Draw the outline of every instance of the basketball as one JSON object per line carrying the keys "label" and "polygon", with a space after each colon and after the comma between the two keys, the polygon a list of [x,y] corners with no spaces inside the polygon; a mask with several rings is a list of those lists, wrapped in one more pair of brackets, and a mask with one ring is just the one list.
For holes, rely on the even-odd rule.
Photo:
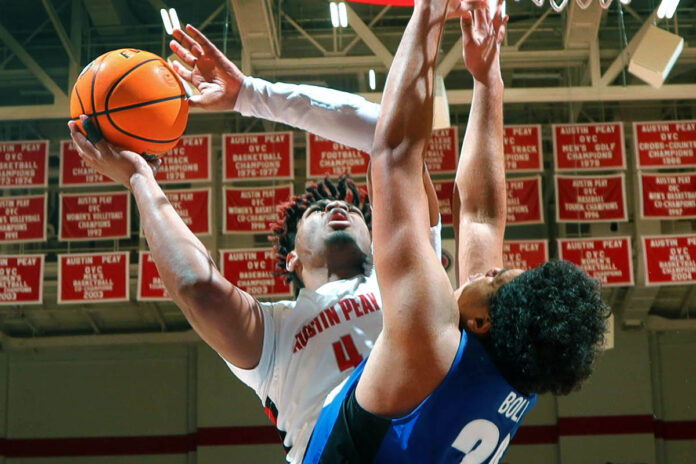
{"label": "basketball", "polygon": [[[82,114],[87,115],[106,140],[116,145],[142,154],[159,155],[174,147],[186,128],[188,116],[188,105],[184,88],[174,72],[162,58],[149,52],[135,49],[118,49],[103,54],[86,66],[79,76],[73,88],[70,101],[70,111],[72,119],[77,119]],[[81,122],[78,127],[85,134]]]}

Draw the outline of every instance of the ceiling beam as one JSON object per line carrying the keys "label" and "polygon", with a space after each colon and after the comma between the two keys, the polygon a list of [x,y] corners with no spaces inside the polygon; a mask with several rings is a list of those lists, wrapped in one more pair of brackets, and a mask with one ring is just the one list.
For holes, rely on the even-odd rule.
{"label": "ceiling beam", "polygon": [[64,102],[67,101],[67,95],[60,87],[43,69],[1,23],[0,25],[0,41],[4,42],[8,47],[24,64],[54,96],[55,100]]}
{"label": "ceiling beam", "polygon": [[71,64],[77,64],[79,61],[74,52],[71,40],[62,24],[55,8],[50,0],[42,0],[45,9],[55,29],[60,41],[64,48],[70,60]]}
{"label": "ceiling beam", "polygon": [[386,69],[390,69],[394,58],[392,53],[387,48],[378,38],[372,30],[355,12],[351,7],[346,4],[348,16],[349,25],[363,41],[368,48],[379,58]]}

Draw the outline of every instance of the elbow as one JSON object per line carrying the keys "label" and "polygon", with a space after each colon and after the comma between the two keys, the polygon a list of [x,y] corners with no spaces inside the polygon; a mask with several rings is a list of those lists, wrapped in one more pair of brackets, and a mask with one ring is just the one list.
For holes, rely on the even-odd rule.
{"label": "elbow", "polygon": [[215,307],[217,297],[219,290],[210,277],[205,279],[192,277],[181,279],[177,283],[173,293],[175,298],[183,303],[185,307],[194,312],[199,312],[211,307]]}

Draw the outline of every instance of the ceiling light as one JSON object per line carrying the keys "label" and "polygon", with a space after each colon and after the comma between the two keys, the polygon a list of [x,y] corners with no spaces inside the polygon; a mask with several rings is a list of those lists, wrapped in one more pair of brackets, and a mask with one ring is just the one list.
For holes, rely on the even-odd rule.
{"label": "ceiling light", "polygon": [[332,25],[334,28],[338,28],[340,24],[337,4],[334,2],[330,2],[330,12]]}
{"label": "ceiling light", "polygon": [[166,33],[170,35],[173,33],[173,29],[169,14],[166,9],[161,9],[160,12],[161,16],[165,29]]}
{"label": "ceiling light", "polygon": [[343,27],[347,27],[348,25],[348,21],[347,10],[346,6],[344,2],[340,2],[338,5],[338,10],[340,26]]}
{"label": "ceiling light", "polygon": [[376,88],[376,77],[374,69],[370,69],[368,74],[369,80],[369,86],[371,90],[375,90]]}

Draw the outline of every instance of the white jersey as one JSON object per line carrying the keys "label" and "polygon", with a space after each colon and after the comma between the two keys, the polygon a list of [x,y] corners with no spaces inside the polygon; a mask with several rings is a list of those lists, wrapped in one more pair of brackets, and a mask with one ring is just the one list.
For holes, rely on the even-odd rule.
{"label": "white jersey", "polygon": [[296,301],[283,301],[275,303],[261,303],[264,320],[264,343],[260,362],[253,370],[243,370],[227,364],[238,378],[255,390],[283,438],[283,444],[288,452],[287,460],[294,463],[301,461],[326,395],[345,379],[370,351],[382,328],[381,298],[374,272],[368,277],[363,276],[327,283],[315,291],[302,289]]}
{"label": "white jersey", "polygon": [[[255,390],[281,435],[289,463],[299,463],[302,459],[326,396],[345,379],[371,350],[382,328],[381,298],[375,274],[326,283],[315,291],[301,289],[297,300],[261,304],[264,321],[264,335],[261,359],[255,369],[247,370],[226,363],[239,379]],[[234,109],[246,116],[253,116],[289,124],[364,151],[370,151],[380,107],[358,96],[319,87],[289,84],[271,84],[260,79],[245,77]],[[437,254],[441,254],[440,222],[430,230],[430,241]]]}

